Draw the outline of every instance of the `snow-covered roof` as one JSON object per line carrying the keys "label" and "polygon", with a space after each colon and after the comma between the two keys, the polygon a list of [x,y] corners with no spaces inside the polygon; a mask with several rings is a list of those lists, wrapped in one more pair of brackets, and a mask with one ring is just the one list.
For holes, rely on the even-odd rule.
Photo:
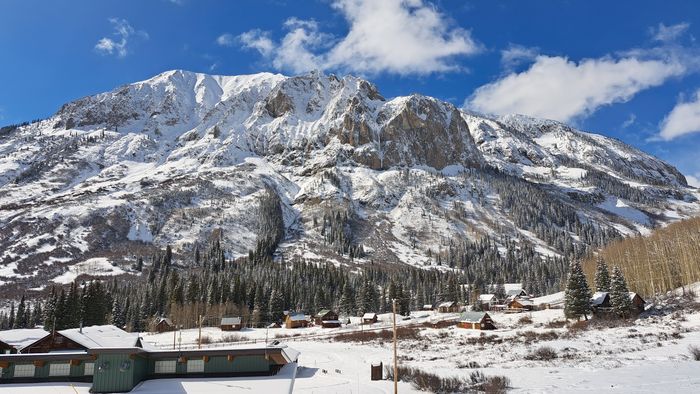
{"label": "snow-covered roof", "polygon": [[101,347],[122,348],[137,347],[139,337],[137,333],[129,333],[112,325],[97,325],[87,327],[62,330],[57,332],[65,337],[87,348],[97,348]]}
{"label": "snow-covered roof", "polygon": [[591,298],[591,304],[595,305],[599,305],[603,303],[608,295],[608,292],[595,292]]}
{"label": "snow-covered roof", "polygon": [[493,294],[480,294],[479,296],[479,300],[482,301],[489,301],[497,299],[495,298],[497,297]]}
{"label": "snow-covered roof", "polygon": [[463,322],[474,323],[478,323],[482,321],[483,319],[487,314],[486,312],[480,312],[471,311],[467,312],[463,312],[460,317],[460,321]]}
{"label": "snow-covered roof", "polygon": [[162,317],[158,318],[157,324],[161,324],[159,323],[164,322],[167,324],[171,326],[173,326],[173,323],[171,319],[169,318]]}
{"label": "snow-covered roof", "polygon": [[450,307],[455,305],[457,303],[454,301],[448,301],[446,302],[440,303],[438,307]]}
{"label": "snow-covered roof", "polygon": [[366,313],[361,317],[364,319],[372,319],[376,317],[378,315],[375,313],[368,313],[370,312]]}
{"label": "snow-covered roof", "polygon": [[520,305],[525,306],[530,306],[534,305],[533,301],[529,299],[525,298],[519,298],[515,300],[513,300],[513,302],[517,301]]}
{"label": "snow-covered roof", "polygon": [[559,292],[539,297],[533,298],[533,302],[538,305],[543,304],[548,304],[552,305],[563,304],[565,296],[565,292],[561,291],[563,292]]}
{"label": "snow-covered roof", "polygon": [[237,325],[241,324],[241,317],[225,317],[221,319],[221,321],[220,325]]}
{"label": "snow-covered roof", "polygon": [[42,329],[14,329],[10,330],[0,331],[0,341],[1,341],[17,349],[21,349],[26,346],[50,334],[48,332]]}
{"label": "snow-covered roof", "polygon": [[506,295],[511,296],[516,296],[525,293],[523,289],[521,288],[517,289],[506,290]]}
{"label": "snow-covered roof", "polygon": [[322,320],[322,324],[340,324],[342,323],[338,320]]}
{"label": "snow-covered roof", "polygon": [[293,321],[300,321],[307,320],[307,319],[306,315],[302,314],[291,314],[287,316],[289,317],[288,318]]}
{"label": "snow-covered roof", "polygon": [[323,309],[319,311],[316,316],[318,317],[322,317],[331,312],[331,310],[327,309]]}
{"label": "snow-covered roof", "polygon": [[[630,301],[631,300],[633,300],[637,295],[638,297],[638,294],[634,292],[629,292]],[[640,299],[643,301],[641,302],[645,302],[641,297],[640,295]]]}
{"label": "snow-covered roof", "polygon": [[433,307],[433,305],[431,304],[424,304],[423,307],[423,309],[432,309]]}

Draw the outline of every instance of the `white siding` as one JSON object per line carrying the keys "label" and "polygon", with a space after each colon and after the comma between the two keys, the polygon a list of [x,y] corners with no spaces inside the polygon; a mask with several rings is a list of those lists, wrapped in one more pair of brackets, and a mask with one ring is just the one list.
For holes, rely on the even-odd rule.
{"label": "white siding", "polygon": [[84,366],[84,375],[89,376],[95,375],[94,374],[94,363],[85,363]]}
{"label": "white siding", "polygon": [[35,366],[32,364],[16,364],[14,367],[14,377],[33,377],[35,373]]}
{"label": "white siding", "polygon": [[187,363],[187,373],[195,373],[204,372],[204,361],[201,359],[196,359],[192,360],[188,360]]}
{"label": "white siding", "polygon": [[159,361],[155,361],[155,368],[154,370],[156,374],[176,373],[176,360],[157,360]]}
{"label": "white siding", "polygon": [[69,376],[70,374],[70,364],[68,363],[50,363],[49,372],[49,376]]}

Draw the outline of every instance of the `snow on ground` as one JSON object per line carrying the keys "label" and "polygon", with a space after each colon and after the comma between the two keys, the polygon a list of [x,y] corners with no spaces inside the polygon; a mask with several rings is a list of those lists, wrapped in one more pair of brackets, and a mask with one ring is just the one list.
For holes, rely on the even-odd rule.
{"label": "snow on ground", "polygon": [[[442,316],[454,318],[455,314],[438,314],[434,312],[413,312],[413,319],[396,321],[401,326],[414,325],[420,329],[419,339],[400,339],[398,349],[400,364],[444,377],[467,377],[477,369],[488,376],[504,376],[509,378],[513,393],[563,393],[596,392],[637,393],[665,392],[684,393],[700,392],[700,362],[691,360],[688,350],[689,345],[700,346],[700,311],[688,310],[682,313],[648,312],[632,323],[613,326],[593,324],[587,329],[578,331],[560,326],[564,320],[562,309],[549,309],[519,314],[491,313],[497,328],[491,331],[469,330],[455,327],[431,328],[424,326],[424,322],[435,322]],[[389,393],[393,391],[392,381],[370,381],[370,365],[382,361],[385,366],[390,365],[392,357],[391,341],[371,340],[362,343],[335,341],[331,334],[358,330],[359,326],[354,323],[340,329],[324,329],[318,328],[269,330],[269,339],[276,337],[301,353],[298,373],[294,388],[295,393]],[[542,346],[551,347],[559,356],[550,361],[527,360],[526,356]],[[172,345],[172,333],[144,335],[145,340]],[[249,339],[265,339],[265,329],[249,329],[236,334]],[[184,330],[183,346],[196,344],[196,330]],[[562,293],[542,297],[537,301],[553,303],[561,299]],[[403,393],[419,392],[414,386],[401,382],[399,391]],[[378,327],[390,329],[389,314],[384,314]],[[215,336],[216,328],[207,328],[206,335]],[[700,288],[700,282],[685,289]],[[218,333],[219,339],[230,333]]]}
{"label": "snow on ground", "polygon": [[624,201],[616,197],[608,197],[605,201],[599,204],[598,207],[634,222],[646,226],[650,226],[650,221],[646,214],[630,206]]}
{"label": "snow on ground", "polygon": [[72,283],[80,274],[88,274],[94,276],[114,276],[124,274],[124,270],[117,266],[113,266],[108,260],[107,258],[92,258],[76,264],[69,267],[66,272],[52,279],[52,282],[64,284]]}

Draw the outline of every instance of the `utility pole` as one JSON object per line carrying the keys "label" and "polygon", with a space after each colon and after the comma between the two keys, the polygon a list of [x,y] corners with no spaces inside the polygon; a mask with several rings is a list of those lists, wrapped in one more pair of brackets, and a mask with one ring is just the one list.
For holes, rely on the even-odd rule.
{"label": "utility pole", "polygon": [[394,394],[398,394],[398,378],[397,355],[397,341],[396,318],[396,299],[392,299],[393,321],[393,346],[394,368]]}
{"label": "utility pole", "polygon": [[173,350],[177,349],[176,348],[176,336],[178,329],[177,331],[177,326],[178,325],[174,324],[173,337]]}
{"label": "utility pole", "polygon": [[198,323],[199,327],[199,334],[198,345],[198,349],[201,349],[201,340],[202,336],[201,332],[202,328],[202,315],[199,315],[199,319]]}

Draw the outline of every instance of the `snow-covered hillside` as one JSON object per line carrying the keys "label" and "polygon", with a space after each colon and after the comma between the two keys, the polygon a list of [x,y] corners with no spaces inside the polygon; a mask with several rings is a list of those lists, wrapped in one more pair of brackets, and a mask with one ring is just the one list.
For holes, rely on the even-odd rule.
{"label": "snow-covered hillside", "polygon": [[[296,257],[349,264],[376,261],[434,266],[457,242],[490,236],[499,243],[508,238],[543,255],[556,256],[571,253],[583,244],[599,244],[617,235],[647,232],[651,228],[699,213],[698,191],[687,186],[685,178],[672,166],[615,140],[578,131],[560,123],[517,116],[494,118],[465,112],[448,103],[420,95],[385,99],[374,85],[362,79],[314,73],[292,77],[265,73],[240,76],[213,76],[178,70],[66,104],[50,119],[0,130],[0,280],[4,285],[30,287],[75,276],[79,271],[68,266],[98,258],[104,275],[135,273],[129,268],[138,256],[150,256],[154,246],[172,245],[176,255],[189,256],[196,245],[203,245],[217,228],[231,257],[242,256],[254,247],[260,226],[259,196],[268,187],[281,197],[286,236],[278,251],[288,259]],[[349,253],[326,234],[330,218],[338,219],[344,234],[341,241],[363,252]]]}

